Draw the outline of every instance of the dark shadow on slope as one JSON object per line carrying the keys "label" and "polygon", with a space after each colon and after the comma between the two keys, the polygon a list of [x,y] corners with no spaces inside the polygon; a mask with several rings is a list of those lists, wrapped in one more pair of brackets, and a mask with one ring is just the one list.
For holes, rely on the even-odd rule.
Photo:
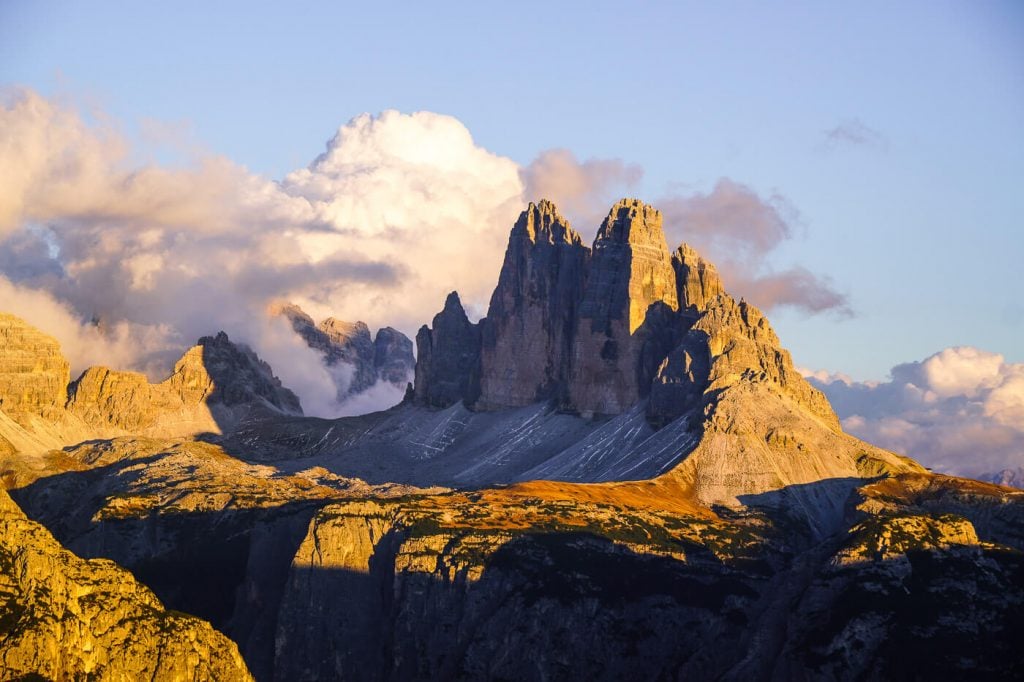
{"label": "dark shadow on slope", "polygon": [[294,569],[289,581],[282,622],[293,623],[296,629],[281,634],[276,670],[279,679],[425,680],[430,679],[653,679],[668,676],[717,637],[735,640],[746,621],[740,605],[758,596],[749,579],[713,562],[699,561],[694,566],[668,557],[638,554],[606,538],[583,532],[522,532],[488,556],[465,556],[470,565],[483,566],[477,580],[457,570],[446,578],[415,572],[394,573],[395,555],[404,532],[417,533],[415,528],[386,536],[377,546],[368,573],[336,569]]}
{"label": "dark shadow on slope", "polygon": [[[159,454],[82,471],[61,473],[10,493],[29,518],[46,526],[63,546],[85,558],[109,558],[130,571],[169,608],[204,618],[236,642],[252,672],[265,680],[272,665],[277,616],[291,560],[306,533],[312,516],[331,500],[280,502],[266,507],[197,512],[168,508],[136,518],[96,518],[97,512],[108,506],[108,490],[124,489],[141,475],[140,469],[161,458]],[[119,479],[119,486],[103,487],[103,480]]]}
{"label": "dark shadow on slope", "polygon": [[737,500],[746,507],[762,512],[787,533],[817,541],[825,538],[848,527],[855,502],[859,500],[855,494],[856,490],[871,481],[858,477],[841,477],[821,480],[803,484],[791,484],[772,491],[737,496]]}

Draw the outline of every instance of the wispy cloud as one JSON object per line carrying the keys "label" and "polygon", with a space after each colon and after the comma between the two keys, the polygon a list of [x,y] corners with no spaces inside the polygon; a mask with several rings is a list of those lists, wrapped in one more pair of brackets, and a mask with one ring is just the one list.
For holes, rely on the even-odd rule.
{"label": "wispy cloud", "polygon": [[799,212],[779,193],[764,198],[750,188],[727,178],[721,178],[710,193],[670,196],[658,202],[665,215],[667,233],[671,239],[690,243],[717,264],[728,288],[765,309],[788,306],[810,313],[830,311],[846,316],[853,315],[847,296],[836,290],[829,279],[798,266],[779,271],[770,266],[771,253],[794,235],[794,224],[799,224]]}
{"label": "wispy cloud", "polygon": [[823,131],[824,140],[823,145],[828,150],[844,147],[863,147],[884,150],[888,148],[888,141],[881,133],[865,124],[860,120],[855,118],[844,122],[830,129]]}

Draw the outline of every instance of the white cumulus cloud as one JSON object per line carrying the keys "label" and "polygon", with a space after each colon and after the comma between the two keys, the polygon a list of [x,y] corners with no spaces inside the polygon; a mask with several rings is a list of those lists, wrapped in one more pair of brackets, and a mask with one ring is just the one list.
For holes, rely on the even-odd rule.
{"label": "white cumulus cloud", "polygon": [[1024,466],[1024,363],[1009,363],[1002,355],[964,346],[945,349],[921,361],[897,365],[891,371],[891,380],[884,382],[856,382],[842,375],[804,371],[804,375],[828,396],[848,432],[873,443],[911,456],[937,471],[970,476],[981,476]]}

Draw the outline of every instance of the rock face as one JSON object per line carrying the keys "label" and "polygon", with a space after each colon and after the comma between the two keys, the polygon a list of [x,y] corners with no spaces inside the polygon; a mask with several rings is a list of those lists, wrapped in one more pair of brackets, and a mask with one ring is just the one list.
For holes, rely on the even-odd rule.
{"label": "rock face", "polygon": [[400,331],[390,327],[383,327],[377,331],[374,341],[374,349],[373,364],[377,378],[397,386],[405,386],[413,376],[415,364],[412,341]]}
{"label": "rock face", "polygon": [[505,258],[482,331],[481,376],[481,394],[477,406],[481,408],[520,406],[551,398],[561,398],[568,379],[569,360],[577,312],[586,275],[590,252],[551,202],[541,201],[538,205],[531,204],[520,216],[511,232]]}
{"label": "rock face", "polygon": [[308,345],[323,354],[325,364],[331,367],[343,362],[353,368],[351,379],[339,387],[339,400],[364,392],[381,380],[404,389],[413,375],[415,363],[412,341],[396,329],[385,327],[378,330],[373,338],[367,325],[360,321],[352,323],[330,317],[317,324],[300,308],[292,303],[271,308],[270,312],[284,317],[289,320],[294,330],[305,340]]}
{"label": "rock face", "polygon": [[[624,199],[614,206],[600,228],[591,252],[549,201],[529,205],[512,229],[503,267],[486,317],[480,322],[482,345],[479,366],[479,394],[450,396],[445,400],[460,399],[480,410],[519,406],[553,398],[564,408],[589,416],[621,414],[647,395],[655,373],[685,327],[679,315],[677,276],[664,238],[661,213],[637,200]],[[431,375],[417,371],[417,392],[431,393],[430,387],[420,387],[421,375],[429,383]],[[708,296],[713,285],[708,274]]]}
{"label": "rock face", "polygon": [[0,400],[0,410],[19,423],[26,424],[31,414],[47,418],[52,417],[63,408],[69,379],[69,364],[62,354],[56,340],[34,328],[15,316],[0,312]]}
{"label": "rock face", "polygon": [[644,356],[651,354],[648,345],[667,345],[664,352],[670,351],[671,341],[663,342],[673,326],[673,314],[678,308],[676,279],[663,231],[661,213],[637,200],[622,200],[613,207],[600,228],[593,247],[592,263],[580,307],[573,348],[569,390],[569,403],[583,414],[619,414],[647,395],[654,369]]}
{"label": "rock face", "polygon": [[88,368],[76,381],[69,383],[69,366],[56,341],[16,317],[0,314],[0,456],[12,457],[12,463],[34,467],[36,456],[49,450],[95,438],[132,434],[170,437],[229,431],[243,419],[271,415],[302,415],[299,399],[274,376],[270,367],[245,346],[233,344],[223,332],[214,337],[204,337],[177,362],[169,379],[152,385],[143,374],[98,367]]}
{"label": "rock face", "polygon": [[677,295],[680,311],[696,314],[705,311],[718,295],[725,293],[721,280],[714,265],[700,256],[692,247],[684,243],[672,254],[672,265],[675,272],[677,285]]}
{"label": "rock face", "polygon": [[479,326],[470,322],[456,292],[451,292],[447,298],[443,310],[434,317],[431,328],[423,325],[416,336],[417,356],[414,397],[417,403],[433,407],[447,407],[461,401],[474,402],[479,394],[479,384],[481,337]]}
{"label": "rock face", "polygon": [[[356,501],[326,507],[315,516],[292,561],[278,619],[275,680],[349,679],[384,680],[453,679],[906,679],[925,669],[930,677],[1004,677],[1024,660],[1015,645],[1024,625],[1016,610],[1024,603],[1019,533],[988,530],[982,535],[966,517],[896,501],[903,479],[893,478],[887,491],[859,490],[866,502],[825,543],[817,543],[791,525],[781,545],[773,531],[751,519],[723,520],[690,507],[659,508],[664,491],[652,484],[576,487],[538,483],[464,495]],[[1021,523],[1024,499],[1002,500],[997,490],[978,490],[963,507],[980,519],[995,512]],[[938,509],[961,494],[951,481]],[[869,512],[877,494],[888,508]]]}
{"label": "rock face", "polygon": [[90,425],[112,434],[168,435],[228,430],[253,410],[287,414],[303,414],[298,398],[273,375],[271,368],[246,346],[234,344],[223,331],[213,337],[203,337],[177,361],[170,377],[159,384],[150,384],[144,375],[133,372],[113,371],[103,367],[89,368],[69,387],[67,409]]}
{"label": "rock face", "polygon": [[0,665],[5,679],[178,679],[252,680],[235,644],[205,622],[191,616],[166,610],[157,598],[127,572],[106,559],[83,560],[62,548],[47,530],[25,517],[6,493],[0,489]]}
{"label": "rock face", "polygon": [[171,376],[166,382],[187,405],[203,401],[209,404],[219,404],[229,407],[252,404],[266,404],[284,413],[301,414],[301,407],[298,399],[293,392],[283,386],[278,378],[274,376],[271,367],[246,346],[232,343],[225,332],[219,332],[215,337],[202,337],[197,345],[188,350],[176,364]]}

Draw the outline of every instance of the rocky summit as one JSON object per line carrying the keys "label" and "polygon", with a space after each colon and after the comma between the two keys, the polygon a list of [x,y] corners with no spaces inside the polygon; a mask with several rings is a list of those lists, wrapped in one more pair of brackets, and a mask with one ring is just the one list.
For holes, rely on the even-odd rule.
{"label": "rocky summit", "polygon": [[346,366],[351,369],[351,375],[338,382],[338,399],[342,401],[369,389],[379,382],[385,382],[404,390],[412,377],[415,364],[412,341],[399,331],[390,327],[381,328],[372,337],[368,326],[362,321],[351,323],[329,317],[316,324],[312,318],[295,304],[282,304],[271,307],[270,313],[287,319],[296,333],[312,348],[322,354],[324,362],[328,367]]}
{"label": "rocky summit", "polygon": [[[687,244],[669,248],[658,210],[629,198],[612,207],[589,248],[550,201],[531,203],[515,222],[486,316],[472,321],[455,291],[417,335],[413,389],[401,403],[379,413],[335,419],[304,417],[297,399],[255,354],[221,334],[199,340],[160,384],[132,372],[92,367],[72,382],[56,341],[14,317],[0,316],[0,478],[11,494],[0,498],[0,660],[16,677],[119,679],[402,680],[448,679],[601,680],[1020,679],[1024,669],[1024,492],[1001,485],[934,474],[912,460],[847,435],[825,397],[802,378],[762,311],[727,292],[715,267]],[[359,381],[400,383],[408,374],[410,343],[397,332],[329,319],[318,324],[293,305],[276,310],[328,363],[348,363]]]}

